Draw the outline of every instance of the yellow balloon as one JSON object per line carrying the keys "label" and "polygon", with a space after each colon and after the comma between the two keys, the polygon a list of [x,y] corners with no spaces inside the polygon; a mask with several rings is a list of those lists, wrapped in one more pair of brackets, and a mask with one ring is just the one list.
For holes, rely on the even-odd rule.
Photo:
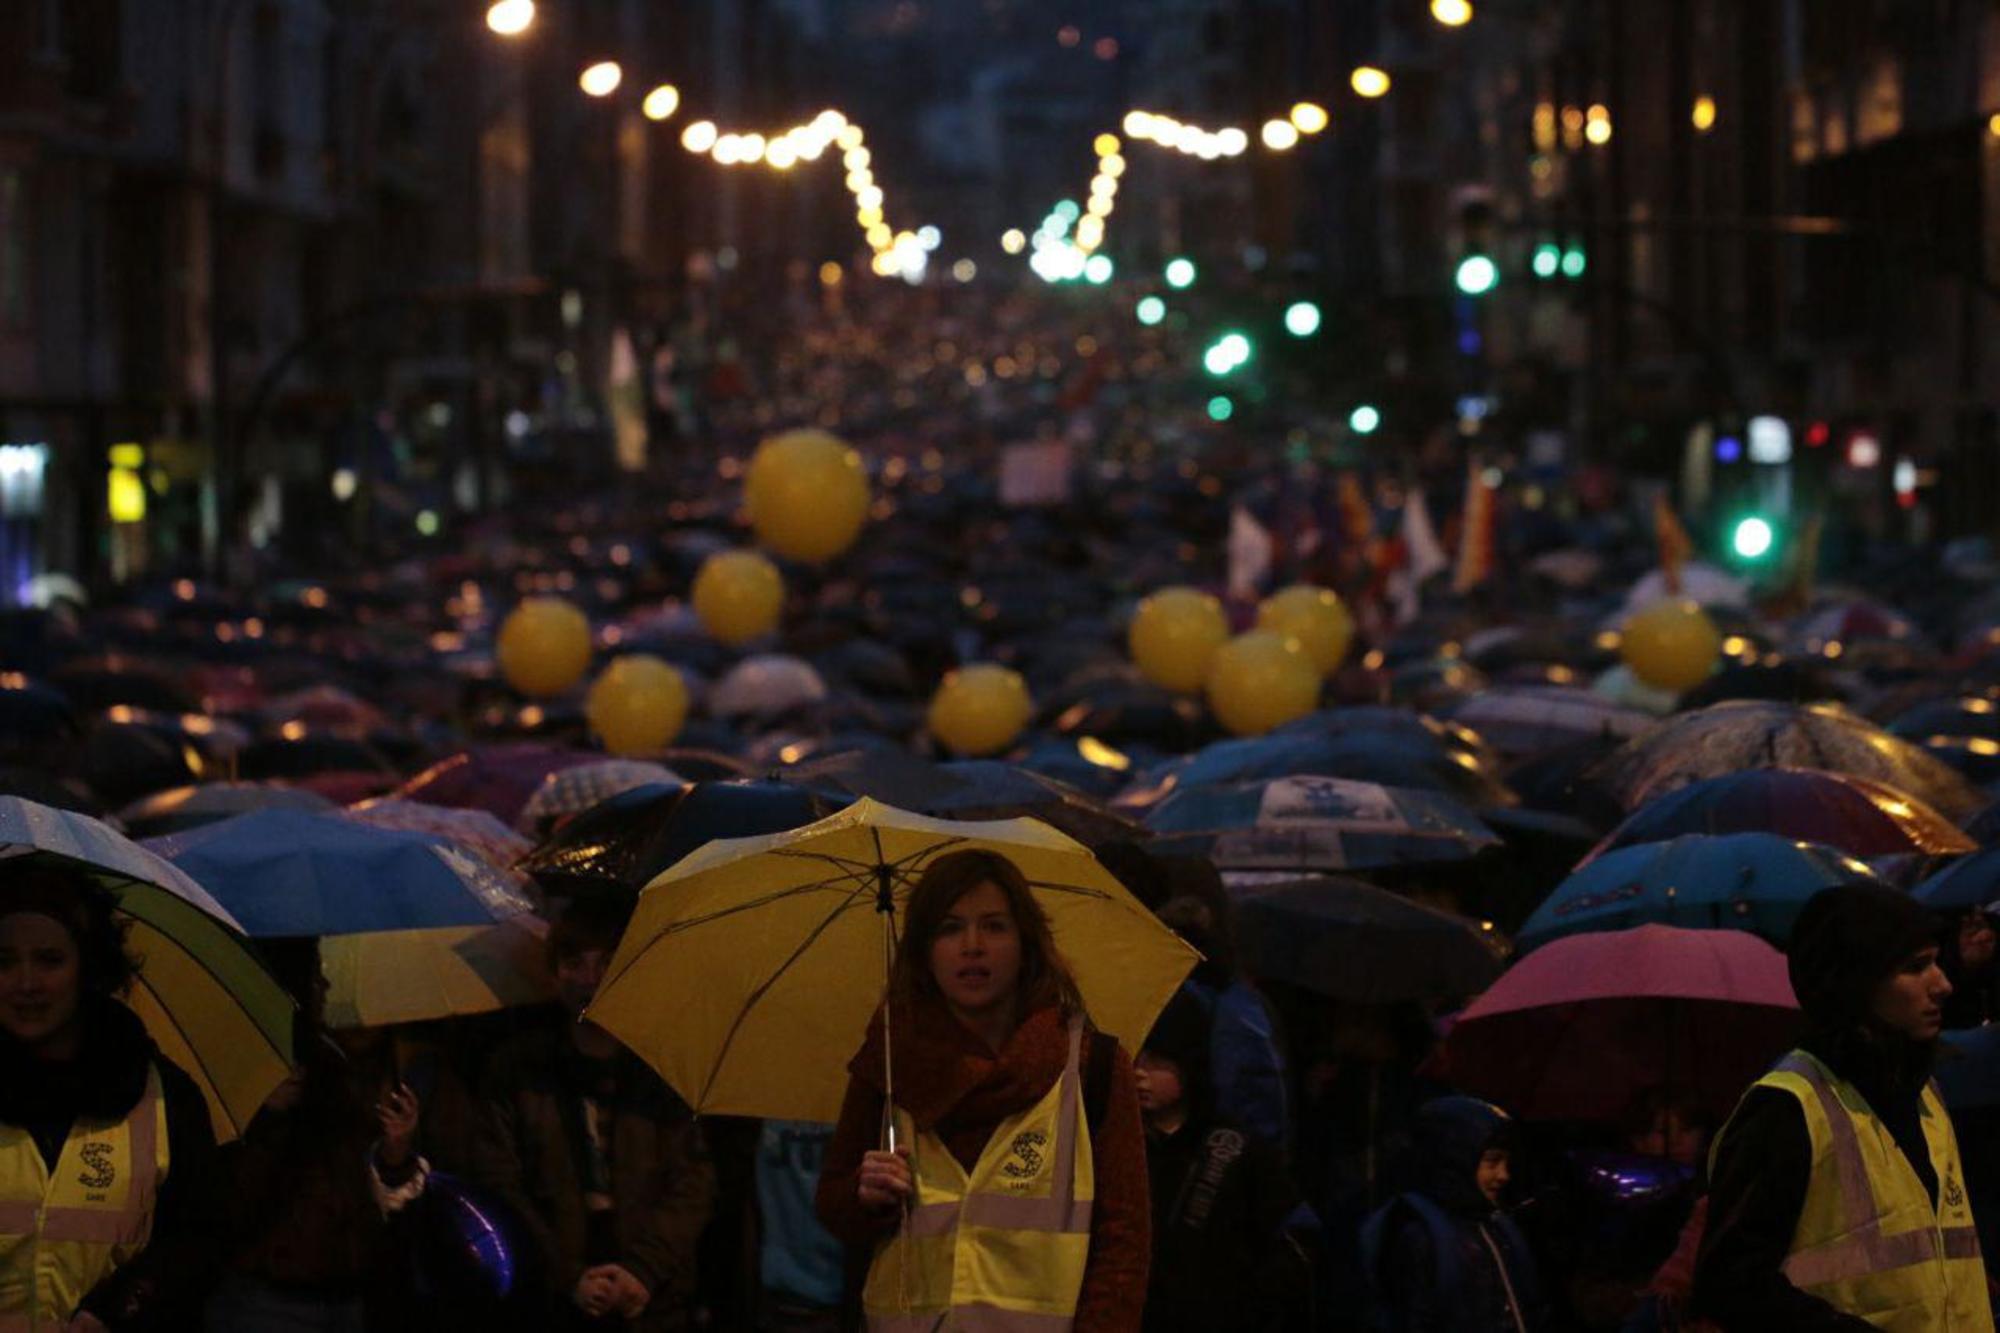
{"label": "yellow balloon", "polygon": [[866,520],[871,499],[867,478],[858,453],[839,438],[819,430],[795,430],[764,439],[753,455],[745,477],[745,502],[750,521],[760,543],[783,557],[808,563],[820,563],[837,556],[853,544]]}
{"label": "yellow balloon", "polygon": [[1341,598],[1330,589],[1301,584],[1285,588],[1265,600],[1259,607],[1257,627],[1297,639],[1323,675],[1333,672],[1345,657],[1353,635],[1353,621]]}
{"label": "yellow balloon", "polygon": [[528,696],[546,697],[561,694],[580,680],[590,663],[592,648],[590,626],[583,612],[567,600],[551,597],[532,597],[524,600],[503,620],[496,642],[496,658],[503,676],[514,689]]}
{"label": "yellow balloon", "polygon": [[973,664],[948,673],[930,703],[927,720],[931,735],[957,754],[977,756],[999,753],[1013,743],[1034,713],[1034,705],[1021,675],[996,664]]}
{"label": "yellow balloon", "polygon": [[1720,632],[1699,605],[1689,599],[1656,601],[1632,615],[1624,626],[1619,650],[1625,663],[1642,683],[1679,694],[1706,679],[1716,667],[1721,641]]}
{"label": "yellow balloon", "polygon": [[596,677],[585,698],[585,716],[592,730],[613,755],[639,755],[660,751],[680,732],[688,709],[687,689],[678,671],[657,657],[634,653],[616,658]]}
{"label": "yellow balloon", "polygon": [[1229,638],[1228,622],[1218,598],[1190,587],[1171,587],[1157,591],[1139,603],[1128,631],[1128,650],[1141,673],[1152,682],[1172,691],[1191,693],[1201,689],[1215,654]]}
{"label": "yellow balloon", "polygon": [[1260,735],[1315,710],[1319,700],[1321,673],[1299,640],[1264,629],[1247,632],[1224,645],[1216,654],[1205,686],[1212,711],[1227,730],[1239,736]]}
{"label": "yellow balloon", "polygon": [[778,568],[758,552],[731,551],[714,554],[702,563],[692,586],[691,602],[698,619],[711,635],[725,644],[738,645],[770,633],[779,623],[786,591]]}

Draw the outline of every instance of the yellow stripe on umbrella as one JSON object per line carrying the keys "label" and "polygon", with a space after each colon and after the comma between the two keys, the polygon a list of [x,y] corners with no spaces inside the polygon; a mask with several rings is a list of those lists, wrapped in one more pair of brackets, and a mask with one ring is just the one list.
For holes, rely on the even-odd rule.
{"label": "yellow stripe on umbrella", "polygon": [[321,965],[329,987],[325,1003],[327,1026],[336,1029],[380,1026],[478,1014],[544,1002],[553,996],[543,962],[544,922],[523,913],[491,925],[385,931],[325,936],[320,939]]}
{"label": "yellow stripe on umbrella", "polygon": [[[1055,944],[1074,975],[1093,1023],[1135,1050],[1199,956],[1156,920],[1082,845],[1034,819],[959,823],[922,817],[865,799],[817,823],[782,834],[710,842],[649,883],[587,1015],[651,1064],[698,1113],[836,1120],[851,1058],[884,995],[886,930],[900,936],[908,894],[925,867],[940,854],[968,850],[994,851],[1018,865],[1050,921]],[[891,913],[877,911],[885,889]]]}

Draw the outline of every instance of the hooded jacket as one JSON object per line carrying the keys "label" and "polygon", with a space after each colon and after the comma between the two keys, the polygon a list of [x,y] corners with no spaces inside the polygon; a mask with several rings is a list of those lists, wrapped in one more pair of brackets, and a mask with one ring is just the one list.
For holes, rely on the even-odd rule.
{"label": "hooded jacket", "polygon": [[[1047,1004],[1026,1014],[1002,1050],[993,1051],[937,1001],[925,999],[911,1005],[898,1004],[893,1019],[894,1088],[897,1105],[909,1112],[919,1129],[933,1132],[961,1164],[971,1170],[1001,1122],[1041,1100],[1061,1075],[1067,1058],[1067,1021],[1057,1005]],[[1144,1137],[1131,1058],[1116,1047],[1103,1114],[1091,1130],[1096,1177],[1089,1254],[1073,1327],[1076,1333],[1138,1333],[1145,1296],[1150,1249],[1150,1224]],[[873,1245],[895,1226],[897,1218],[868,1212],[858,1201],[858,1174],[863,1155],[879,1145],[884,1106],[882,1024],[878,1013],[860,1051],[849,1065],[850,1080],[834,1136],[827,1151],[816,1200],[820,1219],[834,1236],[855,1249]],[[1092,1032],[1091,1041],[1111,1040]]]}
{"label": "hooded jacket", "polygon": [[1425,1104],[1416,1117],[1419,1188],[1391,1202],[1369,1225],[1380,1228],[1382,1247],[1377,1259],[1379,1284],[1387,1295],[1386,1327],[1405,1333],[1530,1333],[1546,1326],[1535,1263],[1521,1232],[1478,1189],[1476,1171],[1487,1149],[1511,1144],[1511,1122],[1499,1108],[1470,1097],[1445,1097]]}
{"label": "hooded jacket", "polygon": [[[1849,885],[1825,890],[1808,903],[1795,925],[1788,955],[1789,974],[1809,1028],[1800,1046],[1859,1091],[1896,1141],[1934,1202],[1938,1185],[1921,1126],[1921,1094],[1929,1077],[1934,1046],[1881,1030],[1868,1019],[1878,984],[1914,952],[1938,942],[1938,922],[1925,908],[1901,893],[1875,886]],[[1806,1333],[1860,1332],[1874,1326],[1795,1287],[1782,1272],[1810,1183],[1812,1150],[1805,1118],[1795,1098],[1776,1089],[1752,1088],[1740,1104],[1715,1149],[1706,1225],[1695,1269],[1691,1311],[1730,1328],[1786,1329]]]}
{"label": "hooded jacket", "polygon": [[214,1168],[215,1139],[202,1092],[184,1072],[161,1055],[139,1019],[123,1005],[106,997],[83,1001],[81,1058],[64,1064],[37,1060],[18,1042],[0,1032],[0,1122],[27,1130],[52,1170],[76,1119],[115,1120],[128,1115],[144,1093],[149,1069],[159,1070],[168,1128],[169,1173],[155,1201],[151,1233],[146,1248],[88,1292],[79,1306],[115,1332],[188,1327],[198,1316],[199,1303],[217,1269],[219,1246],[209,1185]]}

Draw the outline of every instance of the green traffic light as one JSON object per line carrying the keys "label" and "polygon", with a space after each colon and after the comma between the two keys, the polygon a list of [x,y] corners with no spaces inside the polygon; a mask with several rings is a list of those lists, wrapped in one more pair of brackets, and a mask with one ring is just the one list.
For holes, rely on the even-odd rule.
{"label": "green traffic light", "polygon": [[1465,257],[1458,266],[1455,279],[1458,289],[1464,294],[1474,296],[1482,295],[1492,290],[1500,280],[1497,266],[1489,256],[1482,254],[1473,254]]}
{"label": "green traffic light", "polygon": [[1185,289],[1195,282],[1198,270],[1192,261],[1184,257],[1172,259],[1165,267],[1165,278],[1169,285],[1177,289]]}
{"label": "green traffic light", "polygon": [[1167,312],[1166,304],[1160,297],[1150,295],[1141,299],[1136,306],[1136,316],[1141,324],[1149,326],[1160,324]]}
{"label": "green traffic light", "polygon": [[1373,433],[1379,428],[1382,419],[1380,411],[1372,405],[1363,403],[1354,408],[1348,418],[1349,427],[1356,434],[1365,436]]}
{"label": "green traffic light", "polygon": [[1736,524],[1732,534],[1732,548],[1737,556],[1746,560],[1756,560],[1768,554],[1773,547],[1775,535],[1770,523],[1761,517],[1751,516],[1741,520]]}
{"label": "green traffic light", "polygon": [[1580,278],[1585,272],[1587,263],[1585,253],[1582,248],[1576,247],[1565,251],[1560,262],[1563,275],[1571,279]]}
{"label": "green traffic light", "polygon": [[1302,338],[1311,336],[1321,328],[1322,315],[1318,306],[1310,301],[1298,301],[1289,306],[1284,313],[1284,324],[1288,332],[1293,336]]}
{"label": "green traffic light", "polygon": [[1552,279],[1558,274],[1562,261],[1562,253],[1559,247],[1552,243],[1542,243],[1535,248],[1531,262],[1532,271],[1536,277],[1543,279]]}
{"label": "green traffic light", "polygon": [[1114,262],[1110,257],[1102,254],[1094,254],[1089,257],[1084,266],[1084,277],[1091,285],[1102,285],[1110,281],[1114,273]]}
{"label": "green traffic light", "polygon": [[1220,377],[1228,374],[1235,369],[1238,364],[1230,349],[1219,342],[1210,346],[1204,351],[1203,364],[1208,373]]}
{"label": "green traffic light", "polygon": [[1211,420],[1218,422],[1227,421],[1233,414],[1233,402],[1227,395],[1216,395],[1210,399],[1207,405],[1207,413]]}

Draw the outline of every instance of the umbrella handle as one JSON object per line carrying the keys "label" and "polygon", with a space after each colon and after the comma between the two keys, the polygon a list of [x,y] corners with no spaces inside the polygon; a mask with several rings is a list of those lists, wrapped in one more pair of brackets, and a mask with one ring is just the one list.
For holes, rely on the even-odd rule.
{"label": "umbrella handle", "polygon": [[877,909],[884,924],[885,990],[882,1008],[884,1043],[884,1088],[883,1137],[887,1151],[894,1153],[898,1146],[894,1110],[892,1028],[892,1006],[886,989],[893,979],[895,947],[893,905],[889,889],[889,876],[886,867],[882,870],[883,888],[878,897]]}

